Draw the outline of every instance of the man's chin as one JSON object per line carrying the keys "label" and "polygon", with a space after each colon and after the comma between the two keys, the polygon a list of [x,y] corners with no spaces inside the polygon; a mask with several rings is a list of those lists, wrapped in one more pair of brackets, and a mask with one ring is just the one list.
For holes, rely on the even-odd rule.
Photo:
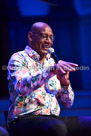
{"label": "man's chin", "polygon": [[48,55],[46,54],[48,54],[48,50],[42,50],[42,54]]}

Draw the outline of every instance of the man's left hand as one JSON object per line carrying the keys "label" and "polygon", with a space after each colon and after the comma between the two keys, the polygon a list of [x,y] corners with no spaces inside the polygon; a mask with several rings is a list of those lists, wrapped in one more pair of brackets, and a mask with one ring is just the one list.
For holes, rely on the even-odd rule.
{"label": "man's left hand", "polygon": [[60,70],[57,75],[58,80],[59,80],[61,85],[66,86],[68,86],[70,82],[69,79],[69,72],[68,71],[64,74],[60,73]]}

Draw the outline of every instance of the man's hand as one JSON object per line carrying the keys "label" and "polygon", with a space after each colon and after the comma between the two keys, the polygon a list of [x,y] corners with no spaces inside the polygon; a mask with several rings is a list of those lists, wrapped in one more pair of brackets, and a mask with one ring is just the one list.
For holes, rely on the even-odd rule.
{"label": "man's hand", "polygon": [[61,84],[61,85],[66,86],[68,86],[70,81],[69,80],[69,72],[73,72],[76,71],[76,67],[78,67],[78,64],[73,63],[60,60],[56,65],[55,63],[55,70],[54,68],[53,73],[57,75],[57,77],[59,80]]}
{"label": "man's hand", "polygon": [[57,73],[57,77],[60,82],[60,84],[64,86],[68,86],[70,82],[69,79],[69,74],[68,70],[65,74],[61,74],[60,71]]}
{"label": "man's hand", "polygon": [[59,69],[60,73],[65,74],[66,74],[67,71],[72,72],[76,71],[76,69],[74,68],[78,67],[78,64],[73,63],[60,60],[58,63],[57,65],[56,63],[56,68]]}

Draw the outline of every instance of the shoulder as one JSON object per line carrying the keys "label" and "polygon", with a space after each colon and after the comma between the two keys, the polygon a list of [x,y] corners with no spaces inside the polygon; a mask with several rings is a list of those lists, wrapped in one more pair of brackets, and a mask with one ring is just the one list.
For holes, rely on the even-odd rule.
{"label": "shoulder", "polygon": [[24,51],[20,51],[13,54],[12,55],[9,60],[9,63],[8,64],[16,62],[24,62],[25,60],[25,51],[23,50]]}

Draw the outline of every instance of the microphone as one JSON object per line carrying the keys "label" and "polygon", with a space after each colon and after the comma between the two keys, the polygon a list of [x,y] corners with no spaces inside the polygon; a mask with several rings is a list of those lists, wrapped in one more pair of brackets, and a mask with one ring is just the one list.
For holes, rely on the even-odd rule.
{"label": "microphone", "polygon": [[54,59],[57,64],[59,60],[59,59],[56,55],[55,50],[53,48],[49,48],[48,50],[48,54],[49,52],[53,58]]}

